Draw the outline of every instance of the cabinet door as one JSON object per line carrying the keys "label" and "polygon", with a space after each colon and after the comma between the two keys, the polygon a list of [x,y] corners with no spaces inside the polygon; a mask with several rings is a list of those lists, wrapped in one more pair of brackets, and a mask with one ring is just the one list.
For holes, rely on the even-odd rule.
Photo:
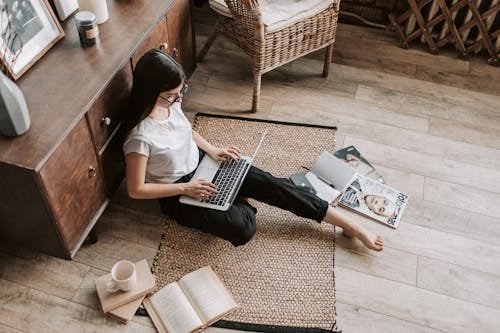
{"label": "cabinet door", "polygon": [[168,50],[168,33],[167,28],[168,30],[166,19],[162,18],[158,23],[150,34],[139,47],[136,51],[132,56],[132,64],[134,68],[138,60],[148,51],[153,48],[163,48]]}
{"label": "cabinet door", "polygon": [[109,84],[99,96],[87,113],[89,125],[94,141],[96,151],[100,151],[111,135],[123,118],[123,114],[127,111],[126,109],[129,98],[132,85],[132,69],[128,62],[113,78]]}
{"label": "cabinet door", "polygon": [[122,148],[123,139],[116,135],[111,139],[111,140],[104,151],[100,154],[100,158],[107,192],[110,197],[113,194],[119,186],[125,175],[125,161],[124,154]]}
{"label": "cabinet door", "polygon": [[191,75],[195,67],[195,52],[194,35],[190,11],[190,0],[176,0],[173,5],[167,13],[168,35],[168,51],[182,66],[188,77]]}
{"label": "cabinet door", "polygon": [[69,257],[84,235],[85,229],[106,199],[105,194],[103,176],[100,169],[85,119],[82,118],[57,148],[40,171],[41,182],[55,222],[55,226],[63,241]]}

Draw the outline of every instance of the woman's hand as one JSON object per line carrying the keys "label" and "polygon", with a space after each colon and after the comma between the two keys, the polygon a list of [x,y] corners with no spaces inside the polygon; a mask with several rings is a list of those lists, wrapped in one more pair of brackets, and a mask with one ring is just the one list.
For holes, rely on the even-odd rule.
{"label": "woman's hand", "polygon": [[185,183],[184,190],[184,194],[195,199],[203,201],[208,201],[209,198],[217,193],[217,187],[212,183],[202,179],[198,179]]}
{"label": "woman's hand", "polygon": [[240,157],[241,153],[239,148],[235,146],[230,146],[226,148],[221,148],[215,147],[209,153],[212,158],[217,161],[227,162],[232,159],[233,160],[238,160]]}

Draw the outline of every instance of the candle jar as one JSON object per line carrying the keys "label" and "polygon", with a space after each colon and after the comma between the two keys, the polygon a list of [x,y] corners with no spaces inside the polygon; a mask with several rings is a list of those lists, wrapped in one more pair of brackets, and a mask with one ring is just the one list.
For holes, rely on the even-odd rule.
{"label": "candle jar", "polygon": [[96,44],[100,41],[98,28],[95,14],[91,12],[87,11],[79,11],[75,16],[75,20],[80,40],[81,46],[86,47],[91,46]]}

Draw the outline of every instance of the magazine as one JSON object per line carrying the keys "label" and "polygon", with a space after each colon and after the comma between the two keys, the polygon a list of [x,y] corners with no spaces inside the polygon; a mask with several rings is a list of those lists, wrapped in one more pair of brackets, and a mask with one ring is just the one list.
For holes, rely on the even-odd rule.
{"label": "magazine", "polygon": [[307,178],[316,191],[316,195],[330,203],[335,202],[342,206],[353,210],[359,213],[396,229],[408,201],[407,195],[385,184],[356,172],[340,159],[330,153],[325,151],[319,157],[306,175]]}
{"label": "magazine", "polygon": [[345,162],[351,167],[359,174],[376,180],[382,183],[385,183],[383,176],[379,174],[373,166],[363,156],[355,147],[351,145],[335,152],[334,151],[334,155]]}

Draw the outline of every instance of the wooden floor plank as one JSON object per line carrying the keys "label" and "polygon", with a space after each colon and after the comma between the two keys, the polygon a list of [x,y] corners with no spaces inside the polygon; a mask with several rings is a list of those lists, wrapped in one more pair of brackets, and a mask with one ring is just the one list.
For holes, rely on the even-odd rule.
{"label": "wooden floor plank", "polygon": [[[494,129],[500,129],[500,112],[498,112],[498,106],[493,112],[489,107],[479,108],[475,105],[469,105],[462,103],[458,104],[449,102],[449,99],[432,99],[418,95],[411,94],[390,89],[360,85],[355,99],[371,102],[377,105],[391,109],[406,110],[415,113],[425,114],[430,116],[434,115],[446,119],[469,123],[476,125],[482,125]],[[500,103],[500,96],[495,103]]]}
{"label": "wooden floor plank", "polygon": [[477,125],[477,124],[472,125],[472,124],[431,116],[430,119],[429,134],[449,138],[453,140],[465,142],[480,146],[492,148],[498,150],[500,155],[500,138],[498,135],[498,130],[490,127]]}
{"label": "wooden floor plank", "polygon": [[0,252],[0,279],[11,281],[29,288],[40,290],[67,299],[71,299],[79,287],[85,275],[87,274],[89,267],[76,262],[59,259],[27,250],[19,250],[6,253]]}
{"label": "wooden floor plank", "polygon": [[99,235],[99,241],[94,244],[89,244],[82,247],[78,252],[74,258],[74,261],[96,268],[107,271],[110,271],[112,266],[119,260],[129,260],[135,262],[146,258],[151,266],[152,262],[152,259],[156,253],[157,249],[137,244],[103,233]]}
{"label": "wooden floor plank", "polygon": [[[463,89],[473,90],[485,92],[498,95],[500,88],[500,80],[498,80],[498,75],[496,80],[481,80],[482,76],[480,73],[478,80],[462,80],[462,73],[449,72],[417,66],[416,73],[416,78],[423,80],[430,81],[442,84],[448,84],[456,86]],[[469,72],[469,76],[474,76],[475,74]],[[495,71],[498,69],[492,68],[491,71]]]}
{"label": "wooden floor plank", "polygon": [[500,310],[468,302],[455,298],[380,278],[339,267],[336,271],[336,294],[338,301],[376,312],[381,311],[392,317],[446,332],[494,332],[500,325]]}
{"label": "wooden floor plank", "polygon": [[491,274],[460,266],[424,257],[419,257],[418,262],[418,280],[417,284],[419,288],[435,292],[497,309],[500,309],[500,293],[490,292],[500,287],[500,276]]}
{"label": "wooden floor plank", "polygon": [[387,333],[437,333],[442,331],[435,330],[428,327],[382,314],[378,312],[371,311],[355,305],[350,305],[340,301],[337,304],[338,326],[345,332],[374,333],[378,333],[382,332]]}
{"label": "wooden floor plank", "polygon": [[155,329],[133,322],[125,326],[108,317],[101,312],[97,310],[72,302],[38,291],[0,279],[0,320],[4,325],[28,332],[46,333],[89,332],[156,332]]}
{"label": "wooden floor plank", "polygon": [[[460,209],[464,209],[484,215],[496,218],[500,218],[500,193],[488,191],[488,189],[482,190],[477,186],[469,186],[462,184],[452,183],[432,178],[426,178],[426,181],[424,189],[424,199]],[[491,181],[495,183],[498,178],[492,178]],[[471,179],[471,185],[474,180],[475,179]]]}
{"label": "wooden floor plank", "polygon": [[24,332],[24,331],[13,328],[2,324],[0,324],[0,333],[20,333]]}
{"label": "wooden floor plank", "polygon": [[409,253],[392,248],[385,249],[383,255],[366,250],[362,244],[354,241],[345,237],[340,232],[336,236],[335,266],[347,268],[368,274],[414,286],[416,286],[417,262],[417,255]]}
{"label": "wooden floor plank", "polygon": [[[366,228],[384,237],[386,247],[393,248],[402,251],[443,261],[497,275],[500,275],[500,261],[496,259],[500,258],[500,247],[471,239],[427,228],[421,227],[412,223],[412,219],[419,217],[403,214],[402,221],[396,230],[388,227],[382,224],[345,209],[342,209],[343,212],[355,219]],[[411,199],[408,204],[412,205]]]}
{"label": "wooden floor plank", "polygon": [[[438,101],[469,106],[476,106],[481,109],[493,111],[495,110],[500,92],[492,93],[487,93],[483,91],[472,90],[468,90],[449,85],[440,84],[430,81],[424,81],[413,78],[406,78],[402,79],[401,75],[388,73],[378,70],[369,70],[353,66],[349,66],[333,63],[332,72],[337,80],[344,80],[368,86],[388,89],[407,94],[433,99]],[[304,58],[292,63],[292,70],[296,64],[300,64],[306,66],[315,60]],[[474,82],[479,79],[476,77],[468,81]],[[468,80],[469,76],[464,76],[461,80]],[[485,75],[484,82],[490,79]]]}
{"label": "wooden floor plank", "polygon": [[500,246],[500,218],[496,218],[472,212],[468,210],[468,206],[459,208],[440,204],[432,201],[422,200],[411,196],[410,200],[411,204],[406,209],[404,213],[405,222],[410,223],[449,234],[463,237],[498,246]]}
{"label": "wooden floor plank", "polygon": [[96,229],[98,234],[105,233],[125,240],[134,243],[155,249],[157,249],[164,227],[164,219],[153,215],[146,215],[137,210],[133,210],[129,208],[112,204],[104,213],[101,217]]}

